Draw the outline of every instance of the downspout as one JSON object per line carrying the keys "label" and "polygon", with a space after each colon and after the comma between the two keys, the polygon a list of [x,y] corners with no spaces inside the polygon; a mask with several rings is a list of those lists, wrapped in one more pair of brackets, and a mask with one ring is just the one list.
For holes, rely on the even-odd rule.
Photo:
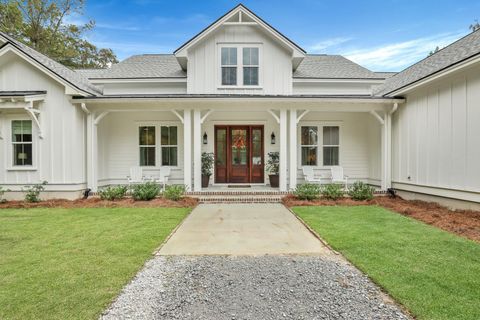
{"label": "downspout", "polygon": [[393,114],[397,111],[398,107],[398,103],[394,103],[394,104],[391,110],[389,111],[385,124],[387,127],[386,133],[388,134],[387,141],[387,171],[386,176],[387,180],[386,184],[387,186],[387,190],[393,189],[392,188],[393,165],[393,160],[392,156],[393,152],[392,141],[392,118]]}

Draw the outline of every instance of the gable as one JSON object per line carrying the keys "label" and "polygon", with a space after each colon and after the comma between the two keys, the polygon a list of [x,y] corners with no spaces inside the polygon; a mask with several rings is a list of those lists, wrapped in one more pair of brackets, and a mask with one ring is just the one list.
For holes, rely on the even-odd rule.
{"label": "gable", "polygon": [[300,63],[305,56],[306,51],[278,31],[243,5],[240,4],[218,19],[191,39],[178,48],[174,53],[183,69],[187,70],[188,54],[189,50],[196,46],[218,30],[220,28],[227,26],[236,26],[256,28],[261,32],[267,35],[279,45],[286,49],[290,53],[294,70]]}

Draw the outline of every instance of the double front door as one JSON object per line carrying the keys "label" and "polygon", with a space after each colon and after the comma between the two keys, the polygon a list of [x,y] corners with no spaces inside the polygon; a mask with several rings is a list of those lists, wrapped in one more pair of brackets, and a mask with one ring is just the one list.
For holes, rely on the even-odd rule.
{"label": "double front door", "polygon": [[215,126],[215,183],[264,183],[264,131],[263,126],[251,126],[234,125],[230,126]]}

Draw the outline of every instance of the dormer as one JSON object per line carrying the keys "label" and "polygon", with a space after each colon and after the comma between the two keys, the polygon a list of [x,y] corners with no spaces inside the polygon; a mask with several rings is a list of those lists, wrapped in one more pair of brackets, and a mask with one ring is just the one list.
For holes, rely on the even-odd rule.
{"label": "dormer", "polygon": [[187,71],[187,92],[192,94],[199,93],[211,93],[258,94],[292,94],[292,74],[303,60],[306,54],[304,50],[271,26],[243,5],[239,4],[180,47],[174,53],[183,70]]}

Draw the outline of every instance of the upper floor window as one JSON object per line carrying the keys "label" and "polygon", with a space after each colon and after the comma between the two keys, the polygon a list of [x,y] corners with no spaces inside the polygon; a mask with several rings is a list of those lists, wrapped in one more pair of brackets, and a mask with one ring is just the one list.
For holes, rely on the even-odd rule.
{"label": "upper floor window", "polygon": [[33,165],[33,150],[32,127],[32,120],[12,120],[12,136],[13,158],[13,166],[29,166]]}
{"label": "upper floor window", "polygon": [[258,79],[259,63],[259,48],[249,48],[245,47],[243,50],[243,85],[258,85],[259,83]]}
{"label": "upper floor window", "polygon": [[259,51],[259,47],[240,46],[238,47],[221,47],[221,86],[259,86],[259,70],[260,64]]}
{"label": "upper floor window", "polygon": [[221,61],[222,81],[222,85],[237,85],[237,48],[225,47],[221,49]]}

